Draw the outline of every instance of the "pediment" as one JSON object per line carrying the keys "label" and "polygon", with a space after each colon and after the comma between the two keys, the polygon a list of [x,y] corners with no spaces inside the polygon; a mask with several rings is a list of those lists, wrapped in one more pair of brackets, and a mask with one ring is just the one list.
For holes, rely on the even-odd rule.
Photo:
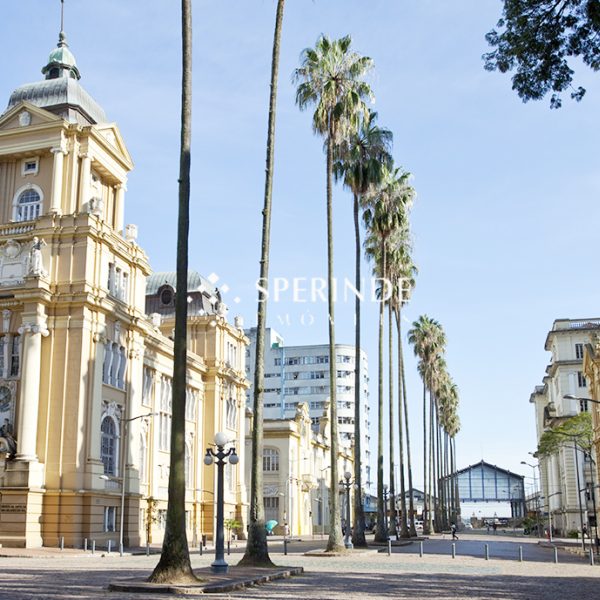
{"label": "pediment", "polygon": [[0,130],[16,129],[21,128],[49,123],[62,121],[62,118],[50,112],[36,106],[26,101],[22,101],[0,116]]}
{"label": "pediment", "polygon": [[108,142],[109,145],[125,158],[127,162],[132,163],[132,159],[127,149],[122,136],[116,124],[112,123],[108,123],[110,124],[95,125],[94,128],[101,137]]}

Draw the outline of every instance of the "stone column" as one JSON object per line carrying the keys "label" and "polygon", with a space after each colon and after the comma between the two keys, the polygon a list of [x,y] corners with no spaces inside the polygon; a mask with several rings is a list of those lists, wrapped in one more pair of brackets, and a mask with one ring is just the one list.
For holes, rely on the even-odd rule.
{"label": "stone column", "polygon": [[64,156],[67,152],[61,147],[56,147],[51,149],[51,151],[54,155],[51,200],[49,212],[55,214],[60,215],[62,211],[62,194],[63,172]]}
{"label": "stone column", "polygon": [[81,157],[80,184],[79,211],[83,210],[87,202],[91,199],[90,194],[91,164],[91,156],[88,152],[79,156]]}
{"label": "stone column", "polygon": [[49,335],[45,322],[45,318],[38,317],[33,321],[23,323],[19,330],[22,340],[22,354],[21,385],[20,398],[16,460],[37,462],[36,446],[38,427],[38,417],[40,386],[41,356],[41,338]]}
{"label": "stone column", "polygon": [[122,234],[124,225],[124,194],[126,190],[126,185],[123,183],[116,185],[115,202],[115,217],[114,228],[118,233]]}
{"label": "stone column", "polygon": [[100,429],[102,412],[102,384],[106,339],[101,332],[96,332],[93,337],[95,355],[93,373],[92,396],[89,403],[90,409],[88,424],[88,461],[93,461],[101,463],[100,451],[101,439],[101,433]]}

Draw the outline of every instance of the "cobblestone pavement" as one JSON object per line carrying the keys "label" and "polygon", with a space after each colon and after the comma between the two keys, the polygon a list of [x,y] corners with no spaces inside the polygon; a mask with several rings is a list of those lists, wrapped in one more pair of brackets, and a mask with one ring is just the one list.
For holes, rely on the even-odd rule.
{"label": "cobblestone pavement", "polygon": [[[362,599],[386,598],[420,600],[434,599],[439,600],[454,599],[559,600],[576,597],[597,597],[600,581],[600,567],[587,564],[582,558],[577,562],[552,563],[553,550],[547,548],[548,560],[518,562],[505,559],[489,559],[458,555],[454,560],[449,555],[428,553],[425,541],[425,556],[421,559],[417,553],[395,552],[390,556],[384,553],[354,551],[344,556],[329,558],[272,552],[272,559],[279,565],[303,566],[306,571],[304,575],[224,595],[210,595],[215,600],[227,598],[270,599],[304,598],[313,600]],[[143,595],[110,593],[104,588],[109,582],[132,577],[146,577],[158,561],[158,556],[103,556],[71,552],[30,558],[0,558],[0,598],[13,600],[95,598],[141,599]],[[203,556],[196,555],[192,558],[194,568],[207,567],[213,559],[208,553]],[[157,600],[166,596],[144,594],[142,599]],[[234,565],[238,556],[232,555],[229,562]],[[560,560],[566,559],[566,555],[561,553]]]}

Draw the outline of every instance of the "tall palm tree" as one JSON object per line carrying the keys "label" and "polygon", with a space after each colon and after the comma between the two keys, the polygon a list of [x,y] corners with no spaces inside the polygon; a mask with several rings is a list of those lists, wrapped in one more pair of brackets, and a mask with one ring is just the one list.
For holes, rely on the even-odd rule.
{"label": "tall palm tree", "polygon": [[371,58],[361,56],[351,50],[351,37],[347,36],[337,40],[330,40],[327,36],[321,35],[314,48],[307,48],[302,52],[301,65],[294,73],[294,80],[299,83],[296,92],[296,103],[302,111],[314,104],[313,130],[325,138],[326,156],[326,194],[328,285],[329,347],[330,402],[331,410],[330,428],[331,457],[330,530],[327,547],[328,552],[343,548],[342,534],[340,522],[340,506],[337,492],[338,480],[338,423],[337,414],[335,336],[334,319],[332,186],[334,151],[337,145],[358,129],[359,120],[368,114],[366,101],[372,98],[372,91],[363,78],[372,66]]}
{"label": "tall palm tree", "polygon": [[338,146],[338,157],[334,165],[334,173],[337,179],[342,178],[345,186],[353,193],[353,207],[355,242],[355,360],[354,383],[355,394],[354,409],[355,436],[354,455],[354,475],[356,490],[354,497],[354,520],[352,542],[355,547],[366,547],[364,510],[362,499],[362,474],[361,451],[362,445],[361,394],[362,386],[360,365],[361,339],[361,256],[360,225],[360,208],[361,200],[370,188],[378,184],[381,180],[384,166],[391,166],[392,160],[390,152],[392,141],[392,132],[376,125],[377,113],[370,110],[361,120],[358,129]]}
{"label": "tall palm tree", "polygon": [[[367,251],[375,260],[374,272],[382,281],[382,291],[384,288],[384,279],[387,274],[387,256],[389,239],[393,232],[405,226],[408,211],[414,197],[414,191],[408,183],[410,175],[399,168],[385,169],[382,181],[374,190],[367,195],[364,218],[368,233],[366,244]],[[384,311],[385,297],[382,293],[380,300],[379,318],[378,414],[377,496],[378,502],[378,516],[375,540],[380,542],[387,540],[388,534],[385,525],[386,521],[383,494],[383,415],[384,405],[383,382],[383,367],[384,361],[383,344]]]}
{"label": "tall palm tree", "polygon": [[[417,535],[414,522],[414,501],[412,491],[412,472],[409,429],[408,425],[407,394],[405,378],[402,342],[401,311],[403,304],[407,302],[415,282],[416,269],[412,262],[410,255],[410,238],[408,229],[399,233],[393,243],[390,257],[388,274],[393,286],[393,293],[391,301],[396,324],[398,352],[398,412],[400,492],[401,506],[400,536],[405,538]],[[405,465],[407,469],[409,484],[409,511],[407,511],[406,502]],[[406,439],[407,461],[404,457],[404,443]],[[410,513],[410,522],[407,520]]]}
{"label": "tall palm tree", "polygon": [[408,333],[408,341],[413,347],[415,355],[420,359],[418,369],[423,381],[423,470],[424,504],[423,511],[424,533],[430,533],[432,528],[431,509],[431,487],[428,483],[428,469],[431,465],[431,460],[428,460],[427,429],[427,390],[431,389],[430,374],[435,358],[442,353],[446,342],[445,334],[439,322],[425,315],[421,315],[414,323]]}
{"label": "tall palm tree", "polygon": [[177,285],[174,345],[174,357],[170,465],[166,526],[161,557],[148,581],[156,583],[196,582],[191,566],[185,524],[185,418],[187,351],[187,304],[188,256],[191,143],[192,57],[192,0],[182,0],[182,70],[180,159],[176,281]]}
{"label": "tall palm tree", "polygon": [[285,0],[278,0],[276,15],[272,55],[266,160],[266,164],[260,268],[260,286],[258,299],[254,385],[254,414],[252,436],[251,488],[247,546],[245,553],[239,564],[268,566],[272,564],[268,552],[264,511],[263,486],[263,427],[264,405],[264,355],[268,281],[272,192],[274,165],[276,106],[281,36]]}

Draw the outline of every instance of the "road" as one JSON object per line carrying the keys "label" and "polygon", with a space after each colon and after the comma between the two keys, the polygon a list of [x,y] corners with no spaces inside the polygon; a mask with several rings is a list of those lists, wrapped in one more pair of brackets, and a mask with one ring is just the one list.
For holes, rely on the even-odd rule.
{"label": "road", "polygon": [[[284,557],[282,544],[277,540],[270,543],[272,559],[279,565],[303,566],[305,575],[224,595],[210,595],[215,599],[287,599],[333,600],[374,599],[446,600],[560,600],[571,597],[597,597],[600,581],[600,568],[590,566],[583,558],[560,552],[558,565],[553,563],[553,549],[537,547],[536,540],[506,538],[501,536],[488,540],[479,536],[466,535],[457,542],[457,557],[450,557],[451,539],[435,538],[424,542],[424,557],[419,557],[418,544],[393,548],[392,556],[372,550],[366,552],[357,550],[338,557],[305,556],[303,552],[324,546],[325,539],[290,543],[290,553]],[[158,556],[123,556],[73,552],[28,558],[0,558],[0,598],[15,600],[47,599],[51,600],[113,598],[120,600],[142,599],[142,595],[110,593],[104,588],[109,582],[132,577],[145,578],[156,564]],[[209,552],[200,557],[196,552],[192,558],[194,568],[207,567],[214,558]],[[241,542],[228,558],[231,565],[236,563],[243,549]],[[483,558],[482,545],[490,543],[490,561]],[[165,595],[145,594],[143,600],[164,600]],[[524,562],[517,562],[518,545],[523,545]]]}

